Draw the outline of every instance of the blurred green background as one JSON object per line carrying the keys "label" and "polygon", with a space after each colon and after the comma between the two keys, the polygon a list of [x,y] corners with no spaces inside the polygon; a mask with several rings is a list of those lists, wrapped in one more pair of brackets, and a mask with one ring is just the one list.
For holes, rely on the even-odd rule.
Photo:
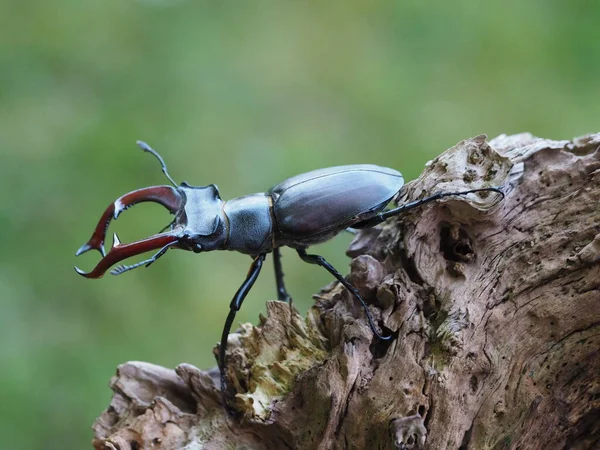
{"label": "blurred green background", "polygon": [[[89,237],[103,209],[118,196],[133,189],[166,182],[156,161],[135,147],[135,139],[145,139],[163,155],[174,178],[199,185],[217,183],[224,199],[264,190],[290,176],[319,167],[366,162],[398,168],[410,179],[417,177],[425,162],[460,140],[483,132],[489,135],[527,131],[550,138],[567,138],[600,130],[600,3],[587,1],[417,2],[265,2],[33,0],[0,1],[0,146],[1,150],[0,231],[1,250],[0,289],[0,443],[6,449],[63,449],[90,448],[92,422],[110,402],[107,384],[117,365],[128,360],[143,360],[171,367],[185,361],[206,369],[214,364],[211,348],[218,340],[231,297],[245,276],[251,259],[235,253],[196,254],[171,251],[151,268],[90,282],[74,274],[73,264],[89,270],[99,261],[97,252],[75,259],[74,252]],[[332,279],[324,270],[304,264],[290,251],[283,251],[287,285],[303,313],[311,305],[311,295]],[[113,227],[125,243],[157,232],[171,217],[160,206],[143,204],[125,213]],[[265,301],[276,298],[271,260],[237,318],[255,323]],[[349,262],[343,253],[351,236],[341,236],[317,249],[345,274]]]}

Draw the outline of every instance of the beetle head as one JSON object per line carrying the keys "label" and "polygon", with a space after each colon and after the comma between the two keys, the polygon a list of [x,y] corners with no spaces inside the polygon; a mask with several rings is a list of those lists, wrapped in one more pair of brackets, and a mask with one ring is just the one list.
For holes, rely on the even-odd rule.
{"label": "beetle head", "polygon": [[[223,211],[223,202],[215,185],[201,186],[192,186],[184,182],[177,186],[171,178],[161,157],[145,143],[137,142],[142,149],[155,155],[161,163],[163,172],[175,186],[156,186],[144,188],[127,193],[109,205],[102,215],[89,241],[79,248],[76,257],[90,250],[98,250],[103,257],[95,268],[87,273],[76,267],[75,270],[81,275],[87,278],[100,278],[111,267],[127,258],[151,251],[158,250],[151,258],[131,265],[121,265],[112,270],[112,274],[117,275],[143,265],[148,266],[161,256],[170,248],[176,248],[197,252],[214,250],[224,247],[226,240],[226,223]],[[164,231],[142,240],[122,245],[115,232],[113,239],[113,244],[109,252],[105,254],[104,245],[107,230],[112,219],[117,219],[120,213],[140,202],[158,202],[176,216],[167,227],[169,231]]]}

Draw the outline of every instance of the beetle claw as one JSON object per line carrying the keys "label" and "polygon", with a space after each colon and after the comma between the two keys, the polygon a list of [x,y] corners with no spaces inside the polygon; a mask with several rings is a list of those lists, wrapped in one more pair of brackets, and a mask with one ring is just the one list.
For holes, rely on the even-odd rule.
{"label": "beetle claw", "polygon": [[165,253],[168,248],[176,246],[180,239],[181,229],[159,234],[146,239],[126,244],[121,244],[115,233],[114,240],[114,245],[106,255],[100,261],[91,272],[85,272],[77,267],[75,269],[77,273],[86,278],[101,278],[109,268],[123,260],[152,250],[161,249],[158,253],[148,260],[129,266],[118,266],[111,272],[114,274],[119,274],[123,272],[142,265],[153,262]]}
{"label": "beetle claw", "polygon": [[114,206],[113,219],[116,220],[122,212],[128,209],[136,203],[124,204],[121,197],[114,202]]}
{"label": "beetle claw", "polygon": [[122,260],[135,255],[167,246],[167,248],[176,244],[179,239],[179,235],[175,230],[155,235],[147,239],[128,244],[122,244],[116,233],[113,236],[113,243],[109,252],[105,253],[104,246],[107,230],[111,220],[115,219],[124,211],[135,204],[148,201],[159,203],[168,209],[172,214],[176,214],[182,207],[184,203],[184,197],[176,188],[169,186],[153,186],[130,192],[120,197],[108,206],[102,215],[90,239],[77,250],[76,257],[90,250],[98,250],[103,257],[96,267],[89,273],[75,267],[77,273],[87,278],[99,278],[112,266]]}
{"label": "beetle claw", "polygon": [[98,245],[96,243],[92,242],[92,238],[90,241],[84,244],[79,248],[75,254],[75,256],[78,256],[88,251],[93,249],[97,250],[101,253],[103,257],[105,256],[105,252],[102,244]]}
{"label": "beetle claw", "polygon": [[108,227],[111,221],[119,216],[121,212],[138,203],[150,201],[158,203],[164,206],[174,215],[181,207],[183,203],[182,195],[174,188],[170,186],[154,186],[130,192],[120,197],[108,206],[101,217],[90,240],[79,248],[75,255],[78,256],[88,251],[93,249],[97,250],[105,257],[104,243]]}
{"label": "beetle claw", "polygon": [[86,276],[86,272],[85,272],[81,269],[76,266],[74,266],[75,271],[79,274],[85,277]]}

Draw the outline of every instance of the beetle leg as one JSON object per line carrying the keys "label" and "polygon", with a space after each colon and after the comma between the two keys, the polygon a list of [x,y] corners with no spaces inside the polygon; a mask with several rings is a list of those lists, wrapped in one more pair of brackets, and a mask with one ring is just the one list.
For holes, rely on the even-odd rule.
{"label": "beetle leg", "polygon": [[432,201],[451,196],[468,195],[466,194],[481,192],[494,192],[500,194],[504,199],[505,195],[504,193],[500,188],[493,187],[489,188],[482,188],[459,192],[447,193],[438,193],[426,198],[407,203],[396,208],[382,212],[369,219],[353,224],[352,227],[357,229],[370,228],[384,221],[393,216],[401,214],[409,210],[416,208]]}
{"label": "beetle leg", "polygon": [[161,233],[167,230],[168,229],[172,229],[176,222],[176,219],[174,219],[167,225],[160,230],[159,233]]}
{"label": "beetle leg", "polygon": [[292,303],[292,298],[288,293],[285,287],[284,280],[284,274],[282,269],[280,248],[276,248],[273,250],[274,264],[275,276],[277,289],[278,301],[284,301],[290,304]]}
{"label": "beetle leg", "polygon": [[118,266],[110,272],[113,275],[119,275],[127,271],[143,266],[148,267],[152,264],[158,259],[165,254],[168,249],[172,246],[178,242],[174,241],[168,243],[163,247],[155,254],[150,258],[131,265],[120,265]]}
{"label": "beetle leg", "polygon": [[[100,278],[113,265],[127,258],[153,250],[160,249],[160,251],[152,258],[143,262],[145,264],[150,264],[164,253],[169,248],[177,244],[180,238],[179,232],[172,231],[166,233],[158,234],[146,239],[127,244],[121,244],[116,234],[114,236],[114,240],[113,245],[109,252],[104,256],[95,268],[91,272],[87,273],[75,266],[75,270],[81,275],[87,278]],[[114,269],[113,274],[119,274],[128,269],[126,265],[126,269],[118,268]],[[134,268],[139,266],[139,264],[132,267],[129,268]]]}
{"label": "beetle leg", "polygon": [[362,298],[356,288],[351,284],[330,264],[325,259],[325,258],[319,255],[307,254],[305,249],[296,249],[299,256],[304,261],[311,264],[316,264],[324,268],[329,272],[348,290],[358,299],[366,313],[370,327],[374,335],[383,340],[388,340],[392,338],[392,335],[386,336],[381,335],[377,330],[375,326],[374,321],[366,303]]}
{"label": "beetle leg", "polygon": [[230,304],[230,311],[225,322],[219,347],[219,358],[218,363],[220,371],[221,385],[221,389],[224,405],[228,405],[225,400],[226,376],[226,359],[227,340],[236,314],[239,310],[243,301],[253,286],[260,273],[266,254],[262,253],[255,258],[250,267],[249,271],[245,280],[235,294]]}
{"label": "beetle leg", "polygon": [[180,209],[183,202],[181,194],[174,188],[170,186],[155,186],[132,191],[120,197],[114,202],[109,205],[102,215],[90,240],[80,247],[76,253],[76,257],[90,250],[94,249],[99,251],[105,257],[104,244],[107,229],[112,219],[117,219],[120,213],[132,206],[138,203],[150,201],[158,203],[166,207],[170,212],[174,214]]}

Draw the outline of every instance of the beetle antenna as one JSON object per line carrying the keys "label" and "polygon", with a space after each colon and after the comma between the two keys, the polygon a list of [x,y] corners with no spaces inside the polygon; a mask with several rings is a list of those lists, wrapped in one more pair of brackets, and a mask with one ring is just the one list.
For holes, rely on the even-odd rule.
{"label": "beetle antenna", "polygon": [[155,156],[158,160],[161,166],[162,171],[172,184],[176,187],[178,187],[177,183],[172,179],[167,170],[166,164],[161,156],[144,141],[139,140],[135,143],[144,151],[150,153]]}

